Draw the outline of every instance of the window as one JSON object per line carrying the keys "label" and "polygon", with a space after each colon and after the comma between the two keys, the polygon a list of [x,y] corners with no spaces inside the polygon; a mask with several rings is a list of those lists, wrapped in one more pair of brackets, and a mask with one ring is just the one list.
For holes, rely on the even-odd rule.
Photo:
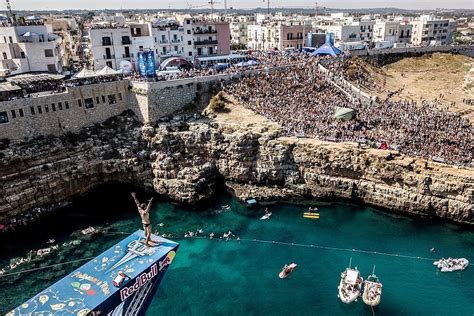
{"label": "window", "polygon": [[69,109],[69,104],[66,100],[65,105],[66,109]]}
{"label": "window", "polygon": [[4,112],[0,112],[0,124],[7,123],[9,122],[8,116],[6,111],[2,111]]}
{"label": "window", "polygon": [[58,102],[58,108],[59,110],[63,110],[63,107],[61,102]]}
{"label": "window", "polygon": [[162,47],[162,50],[163,54],[166,54],[166,47]]}
{"label": "window", "polygon": [[47,66],[48,72],[56,72],[56,65],[54,64],[48,64]]}
{"label": "window", "polygon": [[106,102],[106,98],[103,94],[102,99],[102,103],[105,103]]}
{"label": "window", "polygon": [[108,67],[112,68],[112,62],[111,61],[107,61],[106,64]]}
{"label": "window", "polygon": [[13,39],[12,36],[9,36],[9,42],[12,43],[13,43]]}
{"label": "window", "polygon": [[111,44],[111,38],[109,37],[102,37],[102,42],[103,46],[110,46]]}
{"label": "window", "polygon": [[139,51],[143,51],[143,46],[139,46]]}
{"label": "window", "polygon": [[82,100],[78,99],[77,102],[79,107],[82,107]]}
{"label": "window", "polygon": [[91,98],[88,98],[84,99],[84,104],[86,109],[89,109],[94,107],[93,99]]}
{"label": "window", "polygon": [[187,34],[191,34],[191,30],[187,30]]}
{"label": "window", "polygon": [[11,112],[12,118],[16,118],[16,114],[15,110],[11,110]]}
{"label": "window", "polygon": [[96,104],[100,104],[100,99],[97,95],[96,100]]}
{"label": "window", "polygon": [[118,95],[120,101],[122,101],[122,95],[120,92]]}
{"label": "window", "polygon": [[44,50],[45,56],[46,57],[54,57],[54,54],[52,49],[46,49]]}
{"label": "window", "polygon": [[166,42],[166,36],[165,35],[161,35],[161,42],[164,43]]}
{"label": "window", "polygon": [[52,104],[51,105],[52,111],[55,112],[56,111],[56,107],[54,103]]}
{"label": "window", "polygon": [[42,107],[41,106],[37,106],[38,112],[40,114],[42,114]]}
{"label": "window", "polygon": [[174,50],[177,51],[178,51],[178,46],[174,46]]}
{"label": "window", "polygon": [[125,57],[128,58],[130,57],[130,50],[128,46],[127,46],[124,48],[125,52]]}
{"label": "window", "polygon": [[6,52],[3,52],[3,59],[8,59]]}
{"label": "window", "polygon": [[34,115],[35,115],[35,110],[33,106],[31,106],[30,109],[31,114]]}
{"label": "window", "polygon": [[115,104],[117,103],[116,98],[116,96],[114,95],[108,95],[108,103],[111,104]]}
{"label": "window", "polygon": [[26,56],[24,52],[22,50],[20,53],[22,59],[26,58]]}
{"label": "window", "polygon": [[49,113],[49,106],[47,105],[45,105],[45,112],[48,113]]}
{"label": "window", "polygon": [[188,41],[188,45],[191,45],[192,42],[190,41]]}
{"label": "window", "polygon": [[190,24],[190,20],[188,18],[186,21],[186,24]]}
{"label": "window", "polygon": [[24,114],[23,109],[19,108],[21,109],[18,110],[19,112],[20,117],[24,117]]}
{"label": "window", "polygon": [[187,53],[189,54],[187,55],[192,56],[192,52],[191,51]]}
{"label": "window", "polygon": [[122,43],[123,45],[127,45],[131,44],[130,39],[130,37],[128,36],[122,36]]}

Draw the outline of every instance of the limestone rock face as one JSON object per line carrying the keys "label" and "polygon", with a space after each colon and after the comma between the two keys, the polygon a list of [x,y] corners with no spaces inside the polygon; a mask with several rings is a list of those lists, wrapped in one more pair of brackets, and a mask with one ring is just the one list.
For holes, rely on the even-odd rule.
{"label": "limestone rock face", "polygon": [[180,202],[193,204],[212,196],[216,184],[225,183],[240,199],[255,198],[265,201],[275,199],[293,199],[305,197],[362,202],[390,210],[446,219],[470,224],[474,224],[474,170],[449,166],[403,156],[396,152],[359,148],[357,144],[323,142],[313,139],[300,139],[282,136],[282,130],[258,125],[253,128],[232,124],[198,121],[191,122],[173,121],[152,126],[142,126],[130,115],[122,115],[101,125],[86,129],[81,134],[41,140],[30,144],[10,146],[0,152],[0,212],[0,220],[35,207],[67,201],[74,195],[86,192],[96,185],[109,181],[133,183],[152,188],[158,193]]}
{"label": "limestone rock face", "polygon": [[474,170],[463,169],[406,157],[394,152],[360,148],[355,144],[341,144],[322,142],[312,139],[301,139],[279,136],[279,132],[265,133],[236,128],[230,130],[217,124],[193,123],[183,128],[162,128],[156,130],[156,134],[147,138],[154,150],[152,166],[155,177],[153,183],[156,191],[181,202],[194,203],[209,196],[216,179],[222,178],[240,199],[254,198],[265,200],[280,198],[289,199],[301,196],[312,196],[317,198],[354,200],[391,210],[447,219],[459,222],[474,223]]}

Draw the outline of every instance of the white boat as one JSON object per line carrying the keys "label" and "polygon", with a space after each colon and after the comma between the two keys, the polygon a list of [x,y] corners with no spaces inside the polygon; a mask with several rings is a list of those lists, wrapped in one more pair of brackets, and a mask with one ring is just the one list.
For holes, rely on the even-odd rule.
{"label": "white boat", "polygon": [[267,213],[260,218],[260,220],[266,220],[270,218],[272,214],[270,211],[269,213]]}
{"label": "white boat", "polygon": [[368,276],[365,282],[364,283],[364,289],[362,297],[365,304],[366,304],[373,307],[379,305],[381,300],[382,288],[382,283],[380,282],[378,277],[374,274],[375,266],[374,267],[372,274]]}
{"label": "white boat", "polygon": [[355,269],[350,268],[350,263],[349,266],[345,271],[341,273],[341,278],[340,283],[338,287],[339,294],[338,295],[339,299],[344,303],[348,304],[356,300],[360,296],[362,287],[363,279],[360,274],[356,267]]}
{"label": "white boat", "polygon": [[297,264],[296,263],[292,263],[288,265],[286,265],[284,266],[279,274],[279,278],[283,279],[287,277],[297,266]]}
{"label": "white boat", "polygon": [[439,260],[434,262],[433,265],[437,266],[438,269],[442,272],[446,272],[461,271],[465,269],[469,266],[469,261],[465,258],[449,258],[445,259],[443,258]]}
{"label": "white boat", "polygon": [[97,231],[94,227],[90,226],[88,228],[81,230],[81,233],[84,235],[91,235],[97,232]]}

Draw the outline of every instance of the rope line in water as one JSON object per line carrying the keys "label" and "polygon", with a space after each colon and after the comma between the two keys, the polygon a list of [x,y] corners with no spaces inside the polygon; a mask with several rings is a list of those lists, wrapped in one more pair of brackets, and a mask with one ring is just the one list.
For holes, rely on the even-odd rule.
{"label": "rope line in water", "polygon": [[[270,244],[283,245],[288,246],[310,248],[328,250],[352,252],[386,256],[410,259],[433,261],[437,260],[436,258],[432,258],[397,254],[392,253],[380,252],[360,249],[350,248],[345,248],[325,246],[319,245],[288,242],[267,240],[246,238],[232,239],[212,238],[205,236],[191,236],[189,237],[172,237],[172,239],[197,239],[204,240],[240,242],[248,242]],[[63,262],[41,267],[34,268],[0,275],[0,278],[30,272],[41,270],[58,266],[68,264],[80,262],[93,259],[95,256]],[[107,235],[129,235],[132,233],[126,232],[103,232]],[[469,263],[469,265],[474,265],[473,263]]]}
{"label": "rope line in water", "polygon": [[10,273],[6,273],[2,275],[0,275],[0,278],[8,276],[16,275],[24,273],[36,271],[50,268],[62,265],[80,262],[93,259],[96,256],[91,256],[93,257],[88,257],[80,259],[68,261],[66,262],[58,263],[42,267],[33,268],[15,272]]}

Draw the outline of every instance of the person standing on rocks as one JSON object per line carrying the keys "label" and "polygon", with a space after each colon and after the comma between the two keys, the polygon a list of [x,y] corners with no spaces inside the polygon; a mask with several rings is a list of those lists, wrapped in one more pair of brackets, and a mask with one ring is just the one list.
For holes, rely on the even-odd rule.
{"label": "person standing on rocks", "polygon": [[155,244],[156,243],[151,240],[151,225],[149,211],[150,210],[153,199],[153,197],[149,200],[148,205],[144,203],[140,203],[137,198],[135,192],[131,194],[137,206],[142,222],[144,228],[145,236],[145,241],[146,245],[150,246],[154,246]]}

